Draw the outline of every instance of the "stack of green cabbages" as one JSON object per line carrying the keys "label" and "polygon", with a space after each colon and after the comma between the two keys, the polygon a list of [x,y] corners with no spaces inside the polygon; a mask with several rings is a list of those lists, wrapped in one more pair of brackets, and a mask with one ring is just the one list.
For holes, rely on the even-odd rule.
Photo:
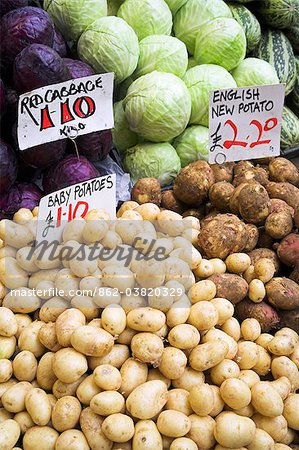
{"label": "stack of green cabbages", "polygon": [[[124,165],[134,180],[144,177],[156,177],[165,185],[170,183],[182,167],[197,159],[208,159],[208,116],[209,94],[211,90],[253,85],[274,84],[284,81],[279,77],[286,74],[287,66],[280,72],[271,59],[253,57],[251,52],[257,52],[261,41],[262,33],[259,21],[246,6],[235,3],[226,3],[220,0],[110,0],[71,0],[45,0],[45,7],[66,39],[74,41],[77,46],[78,57],[92,66],[97,73],[114,72],[116,89],[114,144],[123,157]],[[298,0],[263,0],[255,3],[294,3],[296,7],[288,9],[288,27],[298,19]],[[295,76],[287,88],[294,90]],[[289,57],[295,65],[294,54]],[[241,0],[237,3],[247,3],[248,0]],[[299,120],[297,137],[299,141]]]}

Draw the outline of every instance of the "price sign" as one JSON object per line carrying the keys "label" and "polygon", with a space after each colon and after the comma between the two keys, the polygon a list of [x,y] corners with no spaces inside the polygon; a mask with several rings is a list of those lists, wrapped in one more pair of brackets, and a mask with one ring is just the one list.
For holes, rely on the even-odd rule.
{"label": "price sign", "polygon": [[280,138],[282,114],[284,101],[285,89],[283,84],[267,86],[259,86],[231,89],[218,90],[210,92],[209,117],[209,163],[221,163],[228,161],[234,161],[272,156],[276,156],[280,154]]}
{"label": "price sign", "polygon": [[85,217],[88,212],[93,209],[102,209],[109,213],[111,220],[116,218],[116,174],[111,174],[106,176],[100,177],[70,186],[50,194],[41,199],[39,206],[36,242],[46,241],[51,242],[56,240],[60,241],[65,224],[72,220]]}
{"label": "price sign", "polygon": [[43,87],[19,96],[18,111],[18,139],[20,151],[34,146],[71,137],[73,138],[96,131],[113,128],[114,124],[112,98],[114,73],[90,76]]}

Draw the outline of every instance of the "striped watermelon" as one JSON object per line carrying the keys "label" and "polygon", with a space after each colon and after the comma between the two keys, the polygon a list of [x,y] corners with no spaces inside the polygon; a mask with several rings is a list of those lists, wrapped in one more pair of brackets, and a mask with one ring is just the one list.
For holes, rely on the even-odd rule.
{"label": "striped watermelon", "polygon": [[280,141],[281,149],[285,150],[293,148],[299,145],[299,119],[288,107],[284,107],[283,110],[282,120],[281,137]]}
{"label": "striped watermelon", "polygon": [[294,52],[290,43],[283,32],[275,30],[265,30],[262,34],[261,41],[253,52],[253,55],[270,63],[276,70],[280,82],[285,84],[286,95],[291,92],[294,87],[296,78],[296,68]]}
{"label": "striped watermelon", "polygon": [[296,62],[297,74],[295,86],[293,90],[289,96],[288,95],[287,103],[288,105],[295,114],[299,117],[299,56],[296,56]]}
{"label": "striped watermelon", "polygon": [[298,0],[262,0],[257,3],[257,9],[259,12],[260,18],[269,26],[276,28],[282,29],[287,28],[293,25],[298,24],[299,20],[299,4]]}
{"label": "striped watermelon", "polygon": [[245,33],[247,44],[247,53],[249,53],[256,47],[259,42],[261,38],[261,28],[259,23],[257,19],[248,8],[240,4],[235,3],[231,2],[233,3],[228,3],[234,19],[240,24],[243,29]]}
{"label": "striped watermelon", "polygon": [[287,36],[291,43],[295,52],[295,53],[299,53],[299,22],[298,24],[293,26],[286,30],[285,31],[286,36]]}

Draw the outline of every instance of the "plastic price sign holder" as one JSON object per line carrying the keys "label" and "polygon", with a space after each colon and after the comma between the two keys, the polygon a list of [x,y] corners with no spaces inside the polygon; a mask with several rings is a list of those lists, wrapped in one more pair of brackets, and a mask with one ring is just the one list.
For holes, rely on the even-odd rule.
{"label": "plastic price sign holder", "polygon": [[93,132],[113,128],[114,124],[113,111],[113,89],[114,73],[108,73],[89,76],[43,87],[21,95],[18,104],[18,141],[20,150],[25,150],[34,146],[67,138],[73,134],[77,136],[84,135]]}
{"label": "plastic price sign holder", "polygon": [[110,174],[105,176],[99,177],[70,186],[54,192],[43,197],[40,202],[39,207],[37,229],[36,242],[39,243],[43,241],[51,242],[56,241],[60,242],[63,230],[66,224],[72,220],[85,217],[90,210],[97,209],[105,210],[110,216],[111,220],[116,218],[116,174]]}
{"label": "plastic price sign holder", "polygon": [[280,154],[280,138],[282,115],[285,93],[285,88],[283,84],[259,86],[218,90],[210,92],[209,113],[209,163],[216,163],[220,164],[230,161],[249,160],[251,159],[276,156]]}

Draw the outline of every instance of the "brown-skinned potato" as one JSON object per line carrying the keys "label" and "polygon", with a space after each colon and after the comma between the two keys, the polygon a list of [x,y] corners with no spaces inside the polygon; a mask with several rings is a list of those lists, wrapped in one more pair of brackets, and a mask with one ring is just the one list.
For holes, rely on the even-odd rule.
{"label": "brown-skinned potato", "polygon": [[243,300],[246,296],[248,291],[248,286],[247,282],[243,278],[238,275],[227,273],[222,274],[215,274],[208,278],[215,283],[216,287],[216,298],[225,298],[229,300],[234,304],[236,304]]}
{"label": "brown-skinned potato", "polygon": [[212,170],[207,162],[199,160],[188,165],[181,170],[174,182],[173,191],[176,197],[181,201],[189,205],[200,205],[207,197],[210,188],[214,182],[214,176]]}
{"label": "brown-skinned potato", "polygon": [[230,209],[230,199],[233,194],[235,189],[232,184],[225,181],[221,181],[223,182],[218,182],[212,185],[209,191],[209,198],[214,207],[215,207],[220,211],[229,211]]}
{"label": "brown-skinned potato", "polygon": [[271,180],[278,182],[288,182],[297,186],[299,183],[299,172],[296,166],[292,162],[285,158],[281,157],[274,158],[269,164],[269,172]]}
{"label": "brown-skinned potato", "polygon": [[269,303],[273,306],[280,309],[285,310],[292,310],[299,307],[299,285],[294,281],[284,277],[275,277],[266,284],[266,290]]}

